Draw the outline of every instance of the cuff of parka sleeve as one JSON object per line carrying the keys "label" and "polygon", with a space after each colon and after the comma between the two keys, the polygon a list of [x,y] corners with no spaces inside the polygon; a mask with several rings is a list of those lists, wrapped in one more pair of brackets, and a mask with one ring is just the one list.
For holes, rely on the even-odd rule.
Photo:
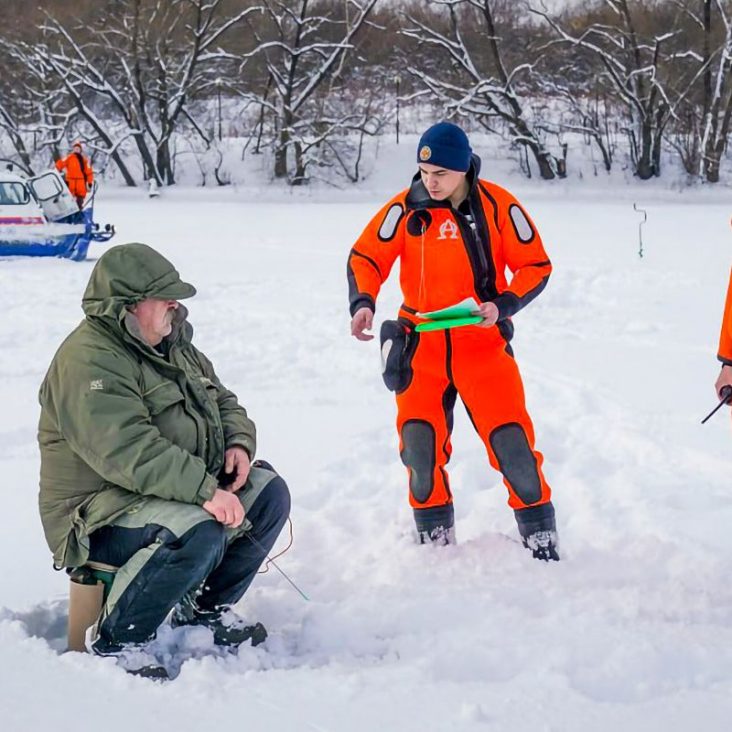
{"label": "cuff of parka sleeve", "polygon": [[252,441],[242,437],[235,437],[226,442],[226,449],[233,447],[241,447],[248,454],[250,461],[254,459],[256,448]]}
{"label": "cuff of parka sleeve", "polygon": [[498,320],[501,321],[505,320],[513,316],[520,308],[520,302],[518,297],[512,293],[508,292],[503,292],[491,301],[495,304],[499,311]]}
{"label": "cuff of parka sleeve", "polygon": [[363,295],[354,300],[350,305],[350,313],[352,318],[358,310],[364,307],[369,308],[375,314],[375,304],[374,299],[367,295]]}
{"label": "cuff of parka sleeve", "polygon": [[724,365],[722,366],[727,366],[732,367],[732,358],[728,358],[720,354],[719,356],[718,354],[718,360]]}
{"label": "cuff of parka sleeve", "polygon": [[202,505],[213,498],[218,486],[218,482],[214,477],[207,473],[206,473],[197,493],[195,502],[199,505]]}

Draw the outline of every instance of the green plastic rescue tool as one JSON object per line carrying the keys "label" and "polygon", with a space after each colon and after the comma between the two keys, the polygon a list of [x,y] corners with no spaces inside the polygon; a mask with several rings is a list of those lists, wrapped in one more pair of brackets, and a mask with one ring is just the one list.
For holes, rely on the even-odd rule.
{"label": "green plastic rescue tool", "polygon": [[477,314],[469,316],[430,321],[418,324],[415,329],[418,332],[432,331],[446,329],[463,326],[477,324],[482,322],[483,318]]}

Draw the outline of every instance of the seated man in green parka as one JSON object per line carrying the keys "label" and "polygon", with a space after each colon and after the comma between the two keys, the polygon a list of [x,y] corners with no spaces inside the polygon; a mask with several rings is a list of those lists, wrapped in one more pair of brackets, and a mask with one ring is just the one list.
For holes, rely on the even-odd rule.
{"label": "seated man in green parka", "polygon": [[195,295],[195,287],[182,281],[173,264],[145,244],[132,243],[110,248],[95,265],[82,301],[85,319],[66,339],[56,353],[40,390],[41,413],[39,428],[41,467],[39,506],[45,534],[57,567],[78,567],[90,560],[120,567],[108,596],[91,650],[100,655],[114,655],[132,672],[164,677],[166,671],[139,652],[173,608],[172,625],[202,625],[211,629],[216,644],[237,645],[249,639],[255,645],[267,636],[262,624],[248,625],[230,609],[243,595],[288,518],[291,500],[285,483],[266,462],[253,461],[256,443],[255,426],[233,393],[221,384],[209,360],[191,344],[192,328],[180,300]]}

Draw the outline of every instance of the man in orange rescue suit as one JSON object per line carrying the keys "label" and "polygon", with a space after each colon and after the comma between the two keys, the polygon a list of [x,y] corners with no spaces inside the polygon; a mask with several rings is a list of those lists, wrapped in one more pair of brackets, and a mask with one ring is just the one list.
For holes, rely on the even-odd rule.
{"label": "man in orange rescue suit", "polygon": [[55,166],[60,171],[65,170],[65,179],[70,192],[75,198],[80,209],[82,208],[87,191],[91,190],[93,179],[93,171],[88,159],[82,153],[82,147],[80,141],[75,141],[72,147],[72,152],[64,158],[56,161]]}
{"label": "man in orange rescue suit", "polygon": [[[429,128],[420,139],[417,154],[419,169],[410,187],[390,200],[370,222],[349,253],[348,274],[352,335],[361,340],[370,340],[377,295],[398,256],[401,260],[400,283],[404,299],[397,321],[385,321],[381,330],[384,379],[396,395],[401,458],[408,470],[410,499],[420,542],[451,543],[455,542],[453,501],[446,466],[450,456],[454,406],[458,393],[487,450],[491,465],[502,473],[522,540],[537,559],[558,560],[555,515],[549,487],[542,472],[542,454],[534,449],[534,430],[526,409],[521,378],[509,342],[513,333],[512,317],[544,289],[552,268],[535,227],[516,199],[506,190],[479,178],[480,158],[472,153],[466,134],[455,124],[442,122]],[[475,313],[483,317],[481,324],[417,333],[413,327],[424,320],[417,315],[451,306],[473,297],[480,304]]]}
{"label": "man in orange rescue suit", "polygon": [[732,387],[732,271],[731,271],[729,284],[720,337],[720,342],[718,356],[723,365],[715,385],[716,392],[719,398],[723,399],[722,390],[725,386]]}

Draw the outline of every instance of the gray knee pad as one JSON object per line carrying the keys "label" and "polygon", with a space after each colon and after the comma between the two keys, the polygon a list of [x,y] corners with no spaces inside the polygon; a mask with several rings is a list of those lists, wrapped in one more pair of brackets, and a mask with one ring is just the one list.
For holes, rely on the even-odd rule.
{"label": "gray knee pad", "polygon": [[490,435],[489,440],[498,462],[501,471],[513,490],[522,501],[528,505],[538,502],[541,498],[541,483],[536,460],[523,427],[517,423],[509,423],[496,428]]}
{"label": "gray knee pad", "polygon": [[429,498],[434,488],[434,471],[436,462],[435,431],[431,423],[421,420],[409,420],[403,426],[401,432],[403,447],[401,454],[402,463],[410,470],[409,486],[411,494],[416,502],[425,503]]}

